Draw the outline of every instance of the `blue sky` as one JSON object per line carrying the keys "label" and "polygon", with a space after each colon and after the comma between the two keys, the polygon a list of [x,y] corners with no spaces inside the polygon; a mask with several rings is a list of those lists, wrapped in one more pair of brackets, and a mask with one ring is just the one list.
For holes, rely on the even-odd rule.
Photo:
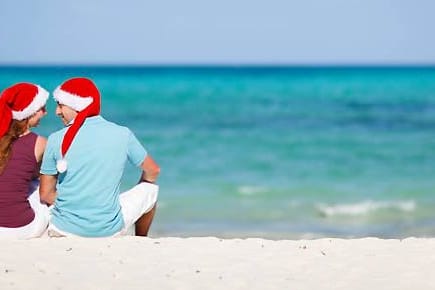
{"label": "blue sky", "polygon": [[141,0],[76,0],[72,1],[50,0],[1,0],[0,5],[0,64],[297,64],[435,64],[435,0],[307,0],[301,1],[281,0],[214,0],[153,1]]}

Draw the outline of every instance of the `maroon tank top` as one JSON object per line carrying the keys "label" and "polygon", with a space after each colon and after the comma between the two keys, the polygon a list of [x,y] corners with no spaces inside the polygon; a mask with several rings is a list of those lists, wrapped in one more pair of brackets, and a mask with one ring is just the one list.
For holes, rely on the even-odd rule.
{"label": "maroon tank top", "polygon": [[0,227],[5,227],[14,228],[23,226],[28,224],[34,219],[35,215],[27,199],[28,198],[32,180],[39,176],[39,170],[34,151],[37,137],[33,132],[17,139],[12,145],[12,149],[10,158],[0,176]]}

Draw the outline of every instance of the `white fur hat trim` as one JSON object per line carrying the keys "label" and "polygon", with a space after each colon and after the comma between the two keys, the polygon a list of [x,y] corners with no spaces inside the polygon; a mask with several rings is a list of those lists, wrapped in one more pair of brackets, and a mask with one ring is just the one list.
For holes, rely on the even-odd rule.
{"label": "white fur hat trim", "polygon": [[34,114],[45,105],[49,95],[48,91],[47,91],[43,88],[39,86],[37,86],[38,90],[38,92],[32,101],[24,110],[20,111],[16,111],[12,110],[12,113],[13,119],[20,121],[25,119],[33,115]]}
{"label": "white fur hat trim", "polygon": [[70,93],[66,91],[64,91],[59,85],[53,93],[54,99],[61,104],[65,105],[70,107],[76,111],[81,111],[91,104],[93,102],[93,98],[91,97],[84,97]]}

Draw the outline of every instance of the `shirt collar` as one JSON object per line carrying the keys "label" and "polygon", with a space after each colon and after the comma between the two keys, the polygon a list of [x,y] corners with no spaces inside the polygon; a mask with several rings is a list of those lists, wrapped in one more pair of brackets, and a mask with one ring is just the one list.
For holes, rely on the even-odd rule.
{"label": "shirt collar", "polygon": [[[85,123],[92,123],[96,122],[100,120],[102,120],[102,119],[101,115],[96,115],[98,116],[87,117],[84,122]],[[69,122],[66,126],[68,127],[72,125],[74,123],[75,119],[75,118]]]}

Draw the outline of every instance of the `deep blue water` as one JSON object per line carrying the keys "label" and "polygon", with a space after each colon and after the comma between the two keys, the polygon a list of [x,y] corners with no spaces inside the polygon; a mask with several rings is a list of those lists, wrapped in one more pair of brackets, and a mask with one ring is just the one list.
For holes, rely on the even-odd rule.
{"label": "deep blue water", "polygon": [[[104,117],[131,128],[161,167],[159,208],[152,230],[153,236],[186,236],[209,235],[228,237],[305,238],[326,236],[345,237],[375,236],[382,237],[435,236],[435,67],[106,67],[0,67],[0,89],[22,80],[37,83],[51,91],[68,77],[87,76],[94,80],[102,92]],[[36,131],[46,136],[63,125],[54,115],[55,103],[51,100],[48,106],[50,113]],[[139,173],[129,166],[123,185],[124,190],[133,185]]]}

